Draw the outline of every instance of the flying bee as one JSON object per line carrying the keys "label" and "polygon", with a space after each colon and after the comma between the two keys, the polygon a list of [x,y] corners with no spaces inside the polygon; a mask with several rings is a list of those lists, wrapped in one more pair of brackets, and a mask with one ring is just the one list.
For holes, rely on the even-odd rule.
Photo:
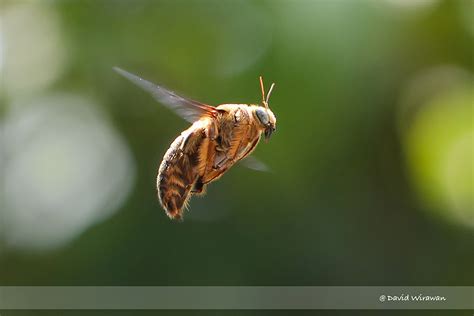
{"label": "flying bee", "polygon": [[119,68],[115,67],[114,70],[135,84],[152,94],[155,99],[193,124],[175,139],[165,154],[158,171],[157,180],[157,191],[159,200],[167,215],[172,219],[182,219],[184,206],[186,208],[189,198],[194,194],[201,194],[205,191],[206,185],[218,179],[236,163],[250,155],[257,145],[263,133],[266,142],[276,129],[276,117],[270,109],[268,103],[274,84],[270,88],[266,96],[262,77],[260,77],[260,85],[262,96],[262,104],[222,104],[216,107],[183,97]]}

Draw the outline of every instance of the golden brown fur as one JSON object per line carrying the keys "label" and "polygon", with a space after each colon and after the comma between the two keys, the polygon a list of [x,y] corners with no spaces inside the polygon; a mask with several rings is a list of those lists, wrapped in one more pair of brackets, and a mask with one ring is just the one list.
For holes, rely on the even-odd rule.
{"label": "golden brown fur", "polygon": [[268,104],[268,99],[275,84],[272,84],[266,96],[262,77],[260,77],[260,84],[262,95],[262,106],[242,104],[225,104],[215,107],[184,97],[115,66],[115,71],[132,82],[150,93],[158,101],[185,119],[193,124],[176,138],[166,153],[159,168],[157,179],[157,189],[160,202],[169,217],[173,219],[178,219],[182,218],[183,209],[192,194],[201,194],[204,190],[206,185],[220,177],[237,162],[249,155],[255,148],[262,134],[268,140],[275,129],[276,119]]}
{"label": "golden brown fur", "polygon": [[158,195],[161,203],[170,218],[178,219],[182,217],[182,211],[187,201],[192,194],[198,194],[203,192],[205,185],[217,179],[238,161],[244,158],[254,150],[264,129],[253,117],[251,106],[244,104],[225,104],[217,107],[221,112],[216,118],[204,117],[197,121],[189,128],[176,138],[166,153],[160,166],[157,181]]}

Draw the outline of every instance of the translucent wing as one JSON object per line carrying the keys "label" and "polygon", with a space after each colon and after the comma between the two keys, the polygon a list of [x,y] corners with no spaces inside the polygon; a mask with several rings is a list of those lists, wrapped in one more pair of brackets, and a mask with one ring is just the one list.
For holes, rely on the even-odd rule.
{"label": "translucent wing", "polygon": [[240,161],[240,163],[241,165],[253,170],[264,172],[270,172],[270,168],[263,162],[253,156],[247,156],[247,157]]}
{"label": "translucent wing", "polygon": [[194,122],[204,115],[210,116],[214,116],[219,112],[215,107],[198,102],[178,95],[173,92],[137,76],[122,69],[117,67],[112,68],[118,73],[130,81],[151,94],[154,98],[165,106],[172,110],[180,116],[191,123]]}

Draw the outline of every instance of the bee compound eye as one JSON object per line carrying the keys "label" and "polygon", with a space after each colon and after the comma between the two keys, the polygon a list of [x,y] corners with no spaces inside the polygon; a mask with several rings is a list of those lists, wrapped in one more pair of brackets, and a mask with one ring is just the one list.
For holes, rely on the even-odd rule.
{"label": "bee compound eye", "polygon": [[256,114],[260,122],[264,125],[269,126],[270,122],[269,121],[269,117],[265,110],[259,108],[256,110]]}

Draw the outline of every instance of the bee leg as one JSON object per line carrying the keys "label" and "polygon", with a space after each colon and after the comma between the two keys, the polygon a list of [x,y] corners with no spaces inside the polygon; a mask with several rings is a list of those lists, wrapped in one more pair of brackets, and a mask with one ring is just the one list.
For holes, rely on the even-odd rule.
{"label": "bee leg", "polygon": [[193,188],[191,192],[194,194],[200,195],[205,193],[205,185],[202,181],[202,177],[199,177],[196,181],[193,186]]}
{"label": "bee leg", "polygon": [[229,164],[233,164],[234,163],[234,159],[230,158],[226,156],[224,156],[224,158],[217,163],[217,164],[213,166],[213,169],[217,169],[216,170],[220,169],[225,165],[231,163]]}
{"label": "bee leg", "polygon": [[212,168],[216,170],[222,168],[220,167],[228,161],[228,157],[226,156],[225,155],[222,159],[217,162],[216,163]]}
{"label": "bee leg", "polygon": [[215,141],[216,140],[218,136],[218,132],[217,123],[214,122],[210,127],[207,132],[207,137],[208,137],[213,141]]}

